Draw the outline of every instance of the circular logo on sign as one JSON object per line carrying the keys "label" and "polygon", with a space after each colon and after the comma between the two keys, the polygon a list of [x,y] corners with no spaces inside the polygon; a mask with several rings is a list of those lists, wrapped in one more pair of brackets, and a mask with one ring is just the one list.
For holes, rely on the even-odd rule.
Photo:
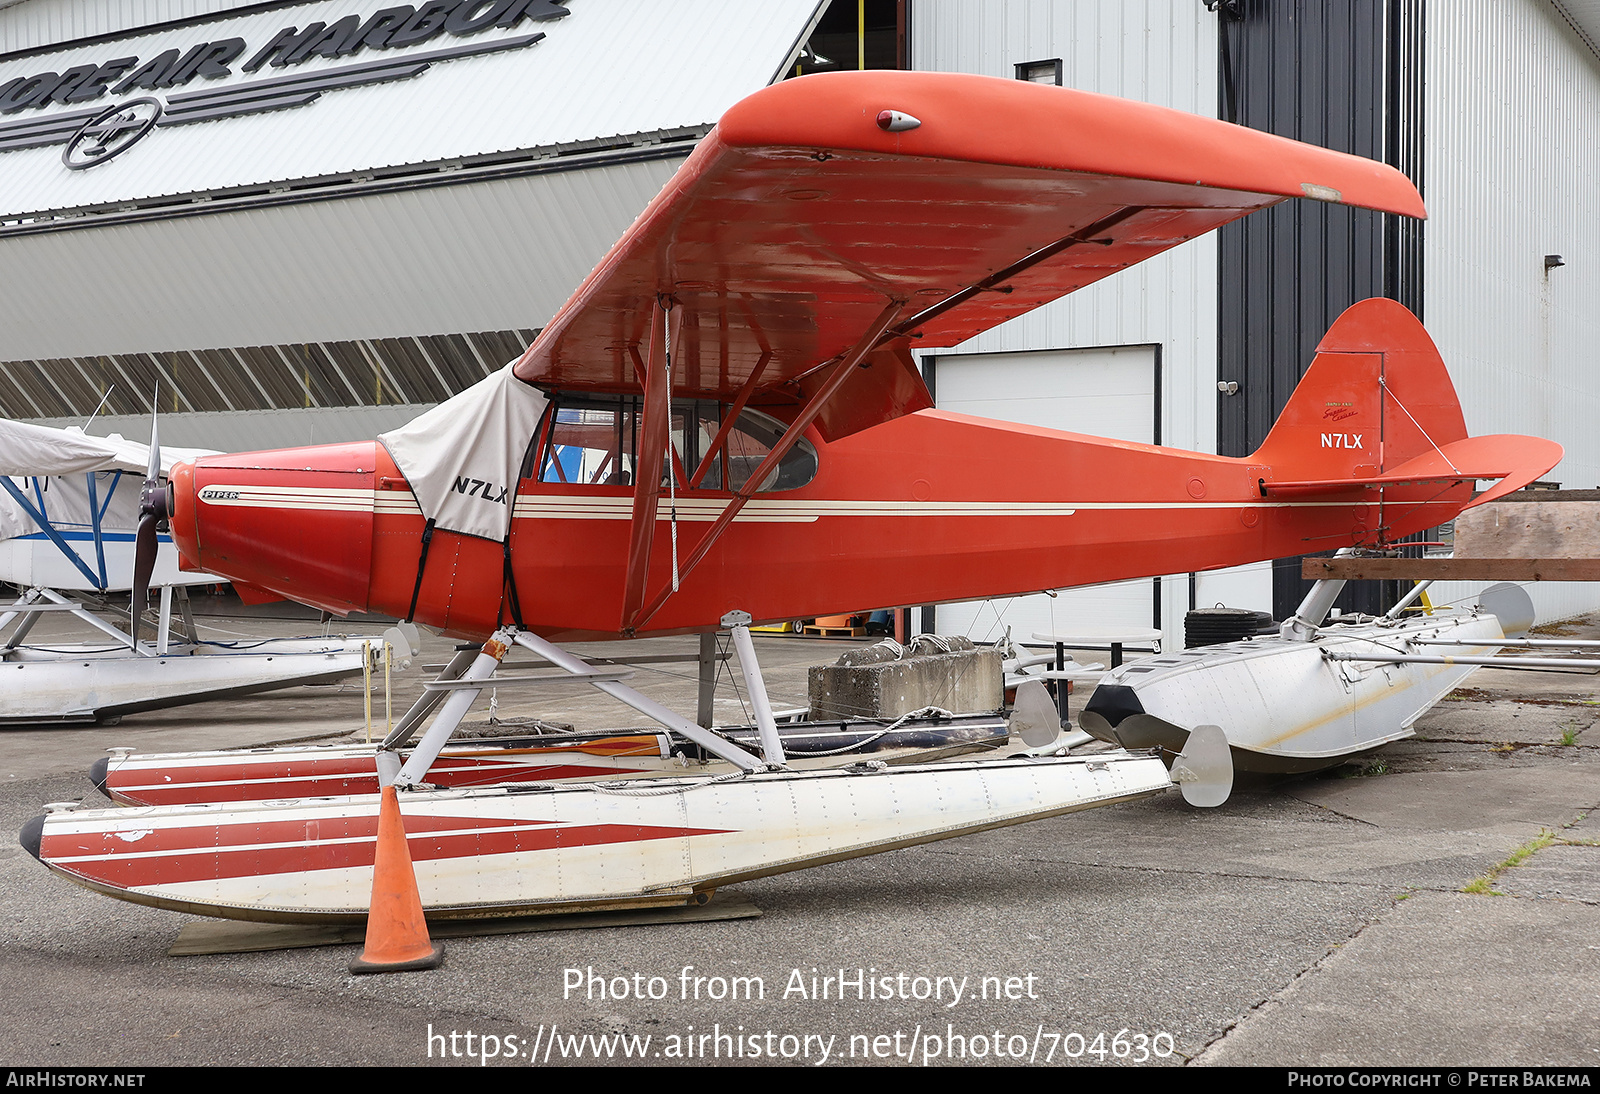
{"label": "circular logo on sign", "polygon": [[62,154],[62,162],[68,169],[83,170],[108,161],[138,142],[156,125],[163,112],[161,101],[146,97],[131,100],[107,109],[88,120],[69,140]]}

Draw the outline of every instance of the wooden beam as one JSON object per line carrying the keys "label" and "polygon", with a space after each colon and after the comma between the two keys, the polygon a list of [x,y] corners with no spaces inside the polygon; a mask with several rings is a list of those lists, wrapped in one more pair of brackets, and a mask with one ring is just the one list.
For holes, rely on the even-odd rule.
{"label": "wooden beam", "polygon": [[1505,498],[1467,510],[1455,519],[1455,552],[1458,557],[1507,558],[1600,557],[1600,501],[1542,500],[1537,494],[1557,497],[1556,492],[1525,492],[1510,496],[1519,499],[1513,502]]}
{"label": "wooden beam", "polygon": [[1481,581],[1600,581],[1600,558],[1420,558],[1308,558],[1302,559],[1302,577],[1307,580],[1332,579],[1361,580],[1458,580]]}

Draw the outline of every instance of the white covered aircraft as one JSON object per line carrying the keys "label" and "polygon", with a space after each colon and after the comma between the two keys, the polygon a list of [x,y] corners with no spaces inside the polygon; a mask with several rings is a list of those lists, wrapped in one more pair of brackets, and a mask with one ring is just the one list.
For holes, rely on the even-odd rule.
{"label": "white covered aircraft", "polygon": [[[20,587],[20,596],[0,609],[0,664],[7,666],[6,685],[0,692],[0,724],[105,722],[129,713],[290,686],[337,680],[363,672],[363,638],[332,637],[227,643],[202,641],[187,608],[186,586],[220,583],[215,575],[183,570],[169,536],[156,534],[154,564],[148,586],[161,588],[160,617],[153,642],[137,639],[143,596],[133,596],[135,607],[127,630],[91,611],[82,597],[131,590],[135,565],[141,494],[151,470],[168,471],[175,462],[210,454],[207,450],[165,448],[153,460],[150,445],[116,436],[94,437],[77,428],[59,429],[0,419],[0,580]],[[67,613],[98,633],[94,641],[28,643],[29,632],[50,613]],[[183,637],[174,639],[170,625],[175,600],[183,617]],[[410,645],[397,633],[389,638],[408,657]],[[370,638],[381,651],[384,638]]]}

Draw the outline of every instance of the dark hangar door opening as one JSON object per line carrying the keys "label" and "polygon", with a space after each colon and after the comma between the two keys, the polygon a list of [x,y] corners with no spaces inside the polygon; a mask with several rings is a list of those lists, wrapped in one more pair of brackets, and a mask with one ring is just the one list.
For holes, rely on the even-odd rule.
{"label": "dark hangar door opening", "polygon": [[[1316,343],[1347,306],[1371,296],[1395,299],[1422,317],[1422,221],[1310,201],[1289,201],[1226,226],[1220,231],[1218,381],[1238,383],[1235,394],[1217,393],[1218,453],[1246,456],[1262,442],[1313,357]],[[1219,21],[1219,117],[1242,125],[1392,164],[1422,187],[1423,0],[1381,0],[1353,5],[1344,0],[1225,0],[1214,5]],[[1274,563],[1273,615],[1280,620],[1292,613],[1310,584],[1301,580],[1299,557]],[[1376,612],[1393,601],[1393,582],[1348,585],[1338,604],[1346,611]]]}

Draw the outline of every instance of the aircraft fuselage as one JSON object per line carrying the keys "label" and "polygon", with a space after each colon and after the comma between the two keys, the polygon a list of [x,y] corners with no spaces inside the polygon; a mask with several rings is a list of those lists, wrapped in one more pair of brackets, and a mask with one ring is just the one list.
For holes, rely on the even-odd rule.
{"label": "aircraft fuselage", "polygon": [[[1264,497],[1258,483],[1271,470],[1255,462],[924,410],[827,444],[813,430],[814,477],[801,487],[756,493],[704,560],[636,633],[678,633],[712,629],[733,608],[768,622],[893,605],[939,603],[1233,565],[1372,541],[1380,527],[1389,540],[1449,520],[1471,497],[1465,484],[1370,487],[1289,499]],[[176,471],[173,531],[188,563],[245,584],[339,613],[363,610],[406,616],[455,636],[480,639],[511,618],[502,543],[435,531],[418,584],[424,516],[383,446],[369,442],[201,459]],[[529,628],[556,640],[613,637],[621,632],[633,491],[631,485],[551,481],[543,455],[515,488],[484,486],[514,505],[509,545],[520,615]],[[675,503],[663,487],[651,553],[647,600],[671,581],[673,512],[680,556],[687,555],[732,497],[732,491],[677,488]]]}

